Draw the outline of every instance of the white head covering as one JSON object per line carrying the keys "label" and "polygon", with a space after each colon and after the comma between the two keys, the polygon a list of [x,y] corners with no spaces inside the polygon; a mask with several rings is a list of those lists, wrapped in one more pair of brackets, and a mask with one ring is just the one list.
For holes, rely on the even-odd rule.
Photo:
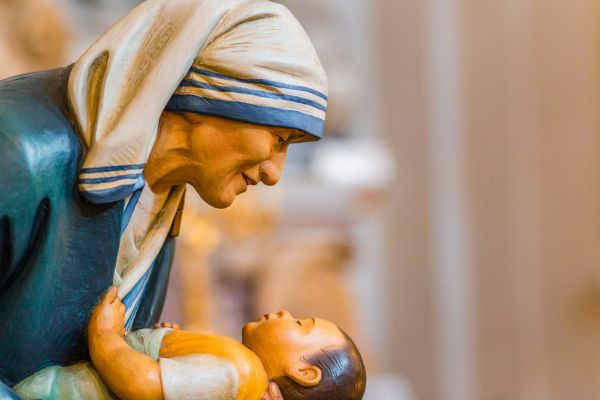
{"label": "white head covering", "polygon": [[86,152],[79,178],[79,191],[85,200],[95,203],[105,203],[124,199],[143,186],[143,169],[154,141],[161,113],[165,110],[209,114],[255,123],[299,129],[316,138],[322,135],[327,99],[327,81],[323,69],[308,37],[293,15],[284,6],[265,0],[146,0],[100,38],[74,65],[69,79],[68,96]]}

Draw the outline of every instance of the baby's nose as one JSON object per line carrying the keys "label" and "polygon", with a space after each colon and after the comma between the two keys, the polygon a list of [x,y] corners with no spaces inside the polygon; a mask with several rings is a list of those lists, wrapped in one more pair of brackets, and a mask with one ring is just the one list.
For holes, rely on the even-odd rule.
{"label": "baby's nose", "polygon": [[268,313],[263,315],[263,319],[269,321],[267,320],[276,319],[274,318],[279,317],[275,314],[271,313]]}

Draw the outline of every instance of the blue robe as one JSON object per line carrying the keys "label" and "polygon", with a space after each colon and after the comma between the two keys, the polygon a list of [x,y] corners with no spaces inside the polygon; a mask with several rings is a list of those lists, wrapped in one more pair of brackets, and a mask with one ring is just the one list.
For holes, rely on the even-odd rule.
{"label": "blue robe", "polygon": [[[12,77],[0,82],[0,325],[0,379],[9,387],[48,365],[68,365],[88,358],[85,330],[91,311],[112,282],[120,240],[123,201],[102,205],[87,204],[79,198],[76,179],[84,149],[75,129],[67,106],[66,89],[70,67]],[[168,237],[156,259],[134,320],[133,329],[145,328],[158,321],[164,302],[174,247],[174,240]]]}

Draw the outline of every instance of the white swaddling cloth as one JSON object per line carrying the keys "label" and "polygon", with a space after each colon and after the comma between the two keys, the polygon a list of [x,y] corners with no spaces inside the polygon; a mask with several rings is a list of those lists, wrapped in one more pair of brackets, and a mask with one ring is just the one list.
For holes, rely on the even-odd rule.
{"label": "white swaddling cloth", "polygon": [[163,358],[159,359],[164,400],[235,400],[239,390],[239,379],[238,372],[233,363],[223,358],[208,354],[195,354],[172,358]]}

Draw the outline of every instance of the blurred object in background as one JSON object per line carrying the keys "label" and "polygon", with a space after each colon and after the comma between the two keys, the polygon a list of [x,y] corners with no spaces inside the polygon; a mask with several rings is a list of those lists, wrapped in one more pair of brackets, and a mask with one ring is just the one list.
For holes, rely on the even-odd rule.
{"label": "blurred object in background", "polygon": [[417,400],[407,380],[403,379],[396,374],[381,374],[368,376],[368,384],[370,387],[365,394],[363,400]]}
{"label": "blurred object in background", "polygon": [[114,23],[126,14],[131,9],[143,1],[139,0],[51,0],[57,3],[61,4],[66,11],[73,26],[73,43],[70,49],[69,56],[69,62],[73,62],[102,34]]}
{"label": "blurred object in background", "polygon": [[347,232],[342,227],[325,231],[314,227],[294,230],[278,238],[276,245],[256,277],[256,290],[257,294],[255,312],[285,309],[298,316],[314,316],[333,321],[351,335],[356,332],[354,298],[348,284],[348,270],[352,255],[352,244]]}
{"label": "blurred object in background", "polygon": [[66,64],[72,36],[69,20],[57,2],[52,0],[0,0],[0,79],[24,73],[56,67]]}
{"label": "blurred object in background", "polygon": [[177,319],[188,329],[216,332],[235,337],[240,336],[242,326],[245,322],[256,319],[258,315],[254,310],[254,293],[252,289],[253,280],[258,268],[264,263],[271,251],[272,232],[275,227],[278,211],[277,207],[266,207],[256,192],[247,193],[243,201],[237,201],[226,210],[217,210],[205,205],[198,196],[188,191],[174,271],[165,314],[167,319]]}
{"label": "blurred object in background", "polygon": [[391,326],[395,340],[393,370],[401,371],[410,380],[418,399],[469,400],[490,399],[549,400],[600,399],[600,339],[597,286],[600,267],[600,9],[599,1],[513,0],[462,1],[454,0],[379,1],[378,23],[382,84],[381,114],[383,130],[389,139],[398,167],[388,215],[388,251],[395,263],[388,273],[395,310]]}
{"label": "blurred object in background", "polygon": [[377,141],[361,138],[350,141],[325,141],[315,148],[311,168],[312,176],[319,179],[325,184],[329,184],[338,187],[345,187],[360,190],[370,190],[384,193],[393,180],[395,173],[395,166],[390,153],[383,144]]}

